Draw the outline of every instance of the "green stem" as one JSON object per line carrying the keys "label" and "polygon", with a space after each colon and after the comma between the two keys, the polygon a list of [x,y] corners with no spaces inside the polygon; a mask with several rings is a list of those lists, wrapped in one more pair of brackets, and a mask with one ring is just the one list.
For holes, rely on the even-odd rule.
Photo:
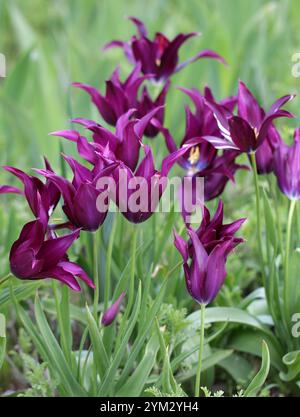
{"label": "green stem", "polygon": [[105,279],[105,284],[104,305],[104,311],[108,308],[108,304],[110,296],[111,271],[111,264],[112,252],[115,235],[117,223],[117,218],[116,216],[113,220],[112,227],[108,244],[107,254],[106,258]]}
{"label": "green stem", "polygon": [[199,397],[200,395],[200,391],[201,387],[200,382],[201,384],[201,379],[202,361],[203,357],[204,339],[204,332],[205,312],[205,304],[201,304],[201,308],[200,312],[201,312],[200,333],[200,343],[198,360],[198,364],[196,377],[195,390],[195,397]]}
{"label": "green stem", "polygon": [[61,312],[61,301],[59,297],[57,286],[57,282],[53,280],[52,281],[52,288],[55,302],[57,318],[59,326],[60,332],[60,338],[62,349],[66,358],[70,365],[71,363],[71,354],[70,347],[67,342],[66,336],[64,331],[63,320]]}
{"label": "green stem", "polygon": [[289,268],[290,248],[291,236],[291,232],[293,217],[294,212],[296,204],[296,200],[291,200],[290,205],[287,224],[286,239],[285,261],[284,276],[284,298],[286,306],[287,320],[288,318],[288,309],[289,281]]}
{"label": "green stem", "polygon": [[12,274],[10,273],[7,274],[7,275],[0,280],[0,286],[4,284],[11,276],[12,278]]}
{"label": "green stem", "polygon": [[95,287],[94,294],[94,316],[97,323],[97,313],[99,301],[100,286],[99,267],[99,244],[98,233],[96,230],[93,234],[93,270]]}
{"label": "green stem", "polygon": [[255,153],[251,151],[250,155],[253,171],[254,182],[256,197],[256,213],[257,237],[259,253],[259,255],[261,266],[261,270],[263,279],[264,287],[265,285],[265,275],[264,258],[263,256],[262,237],[261,221],[260,214],[260,194],[258,177],[256,161]]}

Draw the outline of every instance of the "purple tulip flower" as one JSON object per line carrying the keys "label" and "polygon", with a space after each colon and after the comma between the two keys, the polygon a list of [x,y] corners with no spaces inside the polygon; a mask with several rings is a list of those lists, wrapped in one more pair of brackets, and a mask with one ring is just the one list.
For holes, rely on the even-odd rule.
{"label": "purple tulip flower", "polygon": [[280,189],[282,193],[286,195],[290,200],[300,200],[300,128],[296,128],[294,135],[294,142],[292,146],[289,146],[282,142],[277,149],[274,156],[274,171],[277,178],[277,182]]}
{"label": "purple tulip flower", "polygon": [[44,170],[37,170],[35,171],[44,176],[56,186],[60,191],[64,200],[63,210],[66,215],[73,226],[83,230],[92,232],[97,230],[103,223],[107,215],[108,207],[108,203],[104,210],[100,211],[97,202],[98,197],[103,193],[108,197],[108,190],[100,189],[97,188],[97,182],[102,177],[110,176],[113,170],[116,168],[117,164],[115,163],[103,169],[100,158],[100,169],[96,165],[93,170],[90,170],[70,156],[63,156],[70,166],[74,174],[72,182],[50,171]]}
{"label": "purple tulip flower", "polygon": [[187,289],[192,298],[200,304],[208,304],[213,301],[223,284],[226,276],[226,262],[228,254],[244,239],[234,237],[235,232],[238,230],[245,219],[241,219],[228,225],[222,225],[223,217],[223,206],[221,202],[214,217],[211,221],[209,211],[205,209],[202,222],[197,232],[191,228],[187,229],[190,239],[187,243],[181,236],[175,234],[174,242],[175,246],[183,258],[183,265]]}
{"label": "purple tulip flower", "polygon": [[125,292],[122,292],[118,299],[105,311],[102,317],[101,324],[104,326],[109,326],[115,319],[119,311],[124,298],[126,294]]}
{"label": "purple tulip flower", "polygon": [[257,171],[260,175],[268,174],[274,171],[274,160],[275,152],[282,142],[281,136],[275,127],[272,125],[268,128],[268,133],[265,140],[262,144],[257,150],[255,154],[256,159]]}
{"label": "purple tulip flower", "polygon": [[162,33],[155,33],[154,40],[150,40],[147,36],[147,31],[145,25],[139,19],[132,17],[128,18],[134,23],[137,28],[137,35],[132,37],[129,42],[125,42],[117,40],[108,43],[104,48],[104,50],[116,47],[119,47],[123,49],[126,57],[132,64],[141,63],[141,69],[144,74],[151,74],[156,81],[164,81],[172,75],[191,63],[203,58],[208,58],[215,59],[223,63],[225,62],[221,56],[214,52],[207,49],[202,51],[193,57],[182,63],[178,63],[179,59],[178,52],[180,47],[190,38],[198,35],[198,33],[179,34],[171,41]]}
{"label": "purple tulip flower", "polygon": [[[17,187],[5,186],[0,187],[0,194],[5,193],[14,193],[24,195],[34,216],[39,219],[45,224],[47,224],[51,214],[54,210],[60,198],[60,193],[57,187],[51,182],[47,180],[45,184],[37,178],[33,176],[30,176],[18,169],[10,166],[4,166],[3,168],[17,177],[24,185],[24,192]],[[45,159],[45,167],[49,172],[54,173],[47,159]]]}
{"label": "purple tulip flower", "polygon": [[[138,63],[126,80],[122,82],[119,75],[119,67],[114,71],[110,80],[106,81],[106,92],[104,97],[95,87],[86,84],[78,83],[72,83],[73,86],[80,88],[88,93],[104,120],[109,124],[115,126],[119,118],[130,109],[136,108],[136,118],[140,119],[151,111],[158,107],[162,107],[156,114],[156,118],[162,125],[164,121],[164,107],[167,92],[169,88],[169,82],[167,82],[154,101],[152,99],[145,85],[140,98],[138,92],[141,85],[150,75],[140,76],[141,64]],[[148,125],[145,130],[145,136],[154,137],[160,132],[155,126]]]}
{"label": "purple tulip flower", "polygon": [[[230,150],[224,151],[222,155],[218,155],[216,149],[202,138],[196,147],[191,148],[190,153],[183,156],[178,162],[186,171],[186,175],[192,177],[191,182],[194,203],[196,200],[196,177],[202,177],[205,179],[204,188],[204,197],[206,201],[210,200],[219,196],[223,191],[229,179],[234,182],[234,175],[238,169],[247,169],[246,166],[237,164],[235,161],[240,152]],[[210,89],[205,87],[203,96],[198,90],[194,89],[190,90],[181,88],[181,90],[191,98],[195,107],[194,113],[186,106],[186,123],[185,134],[181,146],[196,137],[207,136],[205,135],[222,137],[222,133],[218,125],[213,112],[210,107],[206,104],[206,100],[215,100]],[[176,144],[168,129],[161,127],[161,130],[165,138],[167,147],[171,153],[177,150]],[[237,97],[229,97],[219,102],[231,115],[237,102]],[[190,213],[183,211],[184,217]],[[184,196],[183,187],[181,196]]]}
{"label": "purple tulip flower", "polygon": [[114,172],[114,178],[117,184],[115,196],[111,197],[119,208],[122,213],[130,222],[139,223],[146,221],[154,212],[158,205],[164,191],[167,185],[167,177],[169,172],[175,163],[187,152],[198,143],[197,139],[186,144],[180,149],[172,153],[163,159],[161,171],[157,171],[155,168],[152,151],[149,146],[143,145],[145,156],[139,165],[136,171],[132,171],[129,167],[122,163],[119,166]]}
{"label": "purple tulip flower", "polygon": [[154,109],[140,119],[132,118],[133,114],[137,111],[133,108],[119,118],[116,125],[116,131],[114,133],[93,121],[80,118],[74,119],[73,122],[81,124],[93,133],[93,143],[89,142],[86,138],[82,136],[75,130],[68,130],[52,132],[51,135],[61,136],[77,143],[77,149],[79,154],[89,162],[93,164],[97,163],[100,154],[107,155],[111,160],[120,161],[127,165],[131,170],[135,170],[138,162],[142,138],[145,131],[151,121],[161,109],[160,107]]}
{"label": "purple tulip flower", "polygon": [[295,97],[292,95],[287,95],[280,98],[273,104],[267,113],[261,108],[252,94],[247,88],[244,83],[240,81],[238,95],[238,116],[234,116],[223,106],[211,100],[207,100],[207,105],[210,106],[217,120],[219,127],[222,132],[223,138],[212,136],[203,137],[217,149],[232,149],[248,153],[254,152],[262,145],[266,138],[270,127],[274,119],[282,117],[295,117],[289,112],[280,108]]}
{"label": "purple tulip flower", "polygon": [[91,288],[95,287],[93,283],[82,268],[74,262],[70,262],[66,254],[67,251],[74,241],[79,235],[80,231],[76,230],[66,236],[56,237],[53,232],[50,233],[46,231],[45,224],[39,220],[35,220],[25,225],[22,230],[18,240],[14,242],[10,252],[10,265],[11,271],[18,279],[24,279],[33,280],[51,278],[58,280],[67,285],[75,291],[80,291],[80,286],[75,277],[82,279]]}

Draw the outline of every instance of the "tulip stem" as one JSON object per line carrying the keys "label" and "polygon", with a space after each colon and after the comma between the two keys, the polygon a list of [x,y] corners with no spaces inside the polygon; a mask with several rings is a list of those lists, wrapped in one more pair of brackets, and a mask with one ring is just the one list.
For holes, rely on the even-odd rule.
{"label": "tulip stem", "polygon": [[200,395],[200,391],[201,387],[200,384],[201,380],[202,360],[203,356],[204,340],[204,336],[205,308],[205,304],[201,304],[200,315],[201,320],[200,325],[200,343],[198,361],[198,365],[196,377],[195,390],[195,397],[199,397]]}
{"label": "tulip stem", "polygon": [[100,285],[99,276],[99,244],[98,233],[96,230],[93,234],[93,270],[95,287],[94,294],[94,316],[97,323],[97,315],[99,300]]}
{"label": "tulip stem", "polygon": [[7,275],[0,280],[0,285],[3,285],[12,275],[13,274],[9,273]]}
{"label": "tulip stem", "polygon": [[254,152],[251,152],[250,155],[252,166],[253,172],[254,182],[256,197],[256,215],[257,235],[258,247],[261,266],[261,270],[263,279],[264,284],[265,282],[265,278],[264,259],[263,255],[262,238],[261,228],[260,207],[260,194],[258,176],[257,170],[256,157]]}
{"label": "tulip stem", "polygon": [[286,246],[285,255],[284,284],[284,298],[286,305],[286,309],[287,317],[288,319],[288,297],[289,293],[288,289],[289,281],[289,263],[290,253],[291,231],[293,219],[293,215],[295,210],[296,203],[296,200],[294,199],[290,201],[290,205],[287,224],[286,237]]}
{"label": "tulip stem", "polygon": [[112,221],[112,226],[108,244],[107,251],[106,261],[105,276],[105,285],[104,306],[104,312],[108,307],[109,300],[110,296],[111,270],[111,262],[113,245],[115,237],[115,233],[117,224],[117,218],[115,215],[115,217]]}

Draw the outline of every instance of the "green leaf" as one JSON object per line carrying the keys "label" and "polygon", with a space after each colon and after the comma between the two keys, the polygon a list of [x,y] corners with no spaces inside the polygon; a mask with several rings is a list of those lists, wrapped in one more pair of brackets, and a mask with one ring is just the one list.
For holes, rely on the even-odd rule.
{"label": "green leaf", "polygon": [[[216,349],[208,356],[203,358],[202,367],[202,371],[204,371],[218,364],[233,353],[233,350],[227,349]],[[185,381],[195,376],[197,367],[193,366],[192,368],[185,372],[182,372],[176,376],[177,380],[181,382]]]}
{"label": "green leaf", "polygon": [[113,385],[114,378],[118,368],[126,350],[128,342],[136,324],[140,310],[141,304],[141,281],[139,286],[136,300],[134,306],[133,311],[128,321],[127,329],[122,339],[122,341],[118,349],[114,355],[113,361],[111,363],[107,371],[100,388],[98,395],[105,396],[109,391]]}
{"label": "green leaf", "polygon": [[233,353],[233,354],[224,359],[220,363],[219,361],[219,366],[226,370],[232,377],[236,382],[238,384],[245,384],[249,380],[251,375],[253,371],[252,364],[243,357],[237,354]]}
{"label": "green leaf", "polygon": [[[249,326],[256,329],[260,330],[269,337],[279,354],[281,354],[281,347],[279,343],[273,333],[255,317],[245,311],[238,308],[224,307],[211,307],[206,309],[205,324],[209,324],[217,322],[224,322],[241,324]],[[192,323],[188,326],[187,331],[191,330],[194,334],[196,330],[199,326],[199,316],[196,311],[189,315],[187,318]]]}
{"label": "green leaf", "polygon": [[256,356],[261,356],[261,351],[260,347],[264,338],[268,344],[270,355],[272,365],[279,370],[285,369],[282,363],[281,356],[278,352],[276,348],[273,344],[273,339],[271,339],[266,335],[261,332],[258,332],[251,329],[238,329],[232,333],[231,337],[228,342],[229,346],[241,352],[249,353]]}
{"label": "green leaf", "polygon": [[154,334],[150,339],[146,346],[145,352],[143,357],[139,364],[133,373],[128,379],[123,387],[117,392],[116,396],[119,397],[125,396],[128,397],[138,397],[142,392],[147,382],[148,377],[155,364],[156,357],[159,347],[159,343],[157,334]]}
{"label": "green leaf", "polygon": [[[132,347],[131,353],[127,361],[124,369],[116,387],[120,388],[124,384],[126,379],[132,368],[137,357],[143,346],[145,340],[148,336],[154,320],[156,316],[163,301],[164,296],[166,291],[167,285],[169,281],[167,279],[161,288],[159,293],[156,298],[153,304],[149,310],[145,311],[140,315],[147,317],[147,319],[141,328],[139,328],[139,332],[137,337]],[[145,308],[146,306],[141,307]]]}
{"label": "green leaf", "polygon": [[[39,282],[29,283],[21,283],[21,285],[15,286],[13,288],[13,292],[15,296],[16,300],[21,301],[26,299],[32,296],[35,292],[38,287],[42,285],[42,281],[37,281]],[[11,304],[10,290],[8,287],[6,288],[1,289],[0,294],[0,310],[3,310],[2,311]]]}
{"label": "green leaf", "polygon": [[93,356],[96,367],[101,379],[103,377],[109,365],[109,361],[108,358],[99,329],[96,322],[87,305],[86,304],[87,321],[93,349]]}
{"label": "green leaf", "polygon": [[275,223],[272,209],[270,203],[265,191],[264,189],[262,193],[263,199],[264,212],[266,229],[266,234],[268,242],[272,245],[274,249],[278,247],[278,242]]}
{"label": "green leaf", "polygon": [[270,367],[270,358],[269,349],[267,344],[264,340],[262,343],[262,360],[261,367],[260,369],[247,388],[244,393],[245,398],[246,397],[255,397],[258,392],[262,387],[266,380],[268,376]]}
{"label": "green leaf", "polygon": [[66,388],[71,396],[86,396],[86,392],[79,384],[76,380],[57,341],[48,323],[44,313],[40,302],[38,296],[36,296],[35,305],[35,315],[37,323],[38,328],[42,337],[42,340],[45,345],[48,354],[51,358],[51,362],[56,364],[57,371],[60,377],[63,384]]}

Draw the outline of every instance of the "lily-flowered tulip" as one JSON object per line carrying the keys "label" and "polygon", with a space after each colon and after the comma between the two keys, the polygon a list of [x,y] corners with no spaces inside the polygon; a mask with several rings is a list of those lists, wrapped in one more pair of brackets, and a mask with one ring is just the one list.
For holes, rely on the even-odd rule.
{"label": "lily-flowered tulip", "polygon": [[274,171],[277,178],[277,182],[280,189],[282,193],[286,195],[290,200],[300,200],[300,128],[296,128],[294,135],[294,142],[292,146],[289,146],[282,142],[277,149],[274,156]]}
{"label": "lily-flowered tulip", "polygon": [[[35,217],[40,219],[45,224],[47,224],[50,216],[57,204],[60,198],[60,193],[57,187],[51,182],[47,180],[45,184],[37,178],[29,175],[19,169],[9,166],[4,166],[3,168],[17,177],[24,185],[24,191],[23,191],[16,187],[4,186],[0,187],[0,194],[5,193],[14,193],[24,195],[29,205],[29,206]],[[45,166],[48,171],[54,173],[47,159],[45,159]]]}
{"label": "lily-flowered tulip", "polygon": [[111,175],[112,171],[116,168],[117,164],[112,164],[104,169],[95,167],[92,171],[88,169],[73,158],[69,156],[63,156],[70,166],[74,174],[72,182],[50,171],[44,170],[37,170],[35,171],[44,176],[56,186],[60,191],[64,200],[63,210],[66,215],[73,226],[83,230],[92,232],[97,230],[103,223],[107,215],[108,205],[104,209],[100,211],[97,205],[97,200],[100,195],[104,193],[108,197],[108,190],[100,189],[97,188],[97,183],[100,178]]}
{"label": "lily-flowered tulip", "polygon": [[33,280],[51,278],[58,280],[67,285],[75,291],[80,291],[80,286],[75,278],[81,278],[89,287],[94,288],[94,284],[81,267],[75,263],[69,261],[66,253],[72,244],[79,236],[80,231],[76,230],[66,236],[56,237],[53,233],[49,234],[46,230],[44,223],[38,219],[29,223],[24,226],[18,239],[13,245],[10,252],[10,266],[12,274],[21,279]]}
{"label": "lily-flowered tulip", "polygon": [[[205,179],[204,186],[204,197],[206,201],[213,199],[221,194],[229,180],[234,181],[235,172],[239,169],[244,169],[248,167],[236,163],[235,160],[240,152],[229,150],[218,156],[216,149],[208,142],[203,139],[199,141],[198,145],[191,148],[190,152],[185,154],[178,162],[186,171],[186,176],[192,176],[191,183],[193,193],[195,194],[196,181],[196,177],[202,177]],[[186,123],[185,134],[181,146],[196,137],[211,136],[222,138],[222,133],[219,128],[213,112],[210,107],[206,104],[206,100],[215,100],[210,89],[206,86],[203,96],[198,90],[194,89],[190,90],[186,89],[180,89],[192,99],[195,107],[195,113],[186,106]],[[168,129],[162,127],[161,130],[165,138],[167,147],[171,153],[177,150],[176,144]],[[219,102],[231,115],[237,101],[236,97],[229,97]],[[182,215],[188,214],[187,212]]]}
{"label": "lily-flowered tulip", "polygon": [[186,144],[180,149],[167,156],[162,162],[162,168],[158,172],[155,168],[152,151],[150,147],[143,145],[145,156],[135,171],[133,171],[121,162],[119,166],[114,172],[114,178],[117,184],[116,189],[115,196],[112,197],[122,213],[130,222],[136,223],[140,223],[145,221],[154,213],[165,190],[167,185],[167,177],[169,172],[178,159],[198,143],[197,139]]}
{"label": "lily-flowered tulip", "polygon": [[269,129],[265,140],[262,144],[257,150],[255,154],[256,160],[257,170],[258,174],[262,175],[264,174],[268,174],[274,171],[274,156],[277,149],[280,145],[282,141],[281,137],[278,131],[275,127],[271,125]]}
{"label": "lily-flowered tulip", "polygon": [[[186,119],[185,134],[180,146],[182,146],[190,140],[196,137],[209,136],[218,136],[222,139],[222,134],[218,126],[211,108],[206,103],[206,99],[214,99],[211,90],[207,87],[205,87],[203,96],[197,89],[187,89],[181,88],[179,89],[191,98],[195,107],[195,112],[193,113],[190,108],[186,106],[185,110],[186,114]],[[199,142],[198,146],[191,149],[190,153],[183,156],[178,162],[187,172],[188,175],[192,175],[209,167],[213,162],[217,155],[216,149],[206,141],[204,140]],[[177,150],[177,146],[173,138],[168,129],[162,127],[161,130],[165,138],[167,147],[170,153]],[[236,102],[236,97],[228,97],[220,102],[229,112],[233,112]]]}
{"label": "lily-flowered tulip", "polygon": [[109,326],[115,319],[119,311],[124,298],[126,294],[125,292],[122,292],[118,299],[105,311],[102,317],[101,324],[104,326]]}
{"label": "lily-flowered tulip", "polygon": [[290,112],[281,109],[282,106],[294,98],[294,95],[287,95],[280,98],[274,102],[267,113],[261,108],[252,94],[248,89],[243,82],[240,81],[238,95],[238,116],[232,116],[224,106],[218,104],[211,100],[206,101],[213,111],[224,138],[212,136],[205,136],[205,139],[218,149],[233,149],[242,152],[250,153],[254,152],[262,145],[266,138],[270,127],[274,119],[282,117],[294,117]]}
{"label": "lily-flowered tulip", "polygon": [[119,118],[116,125],[115,134],[94,121],[80,118],[74,119],[73,122],[81,124],[93,133],[93,143],[89,142],[86,138],[82,136],[75,130],[69,130],[53,132],[52,135],[61,136],[77,143],[77,148],[80,155],[89,162],[93,164],[97,163],[100,154],[108,154],[112,160],[123,162],[127,166],[134,171],[138,162],[142,139],[145,131],[151,121],[161,109],[159,106],[140,119],[132,118],[135,112],[135,108],[130,110]]}
{"label": "lily-flowered tulip", "polygon": [[229,254],[242,240],[233,236],[245,219],[241,219],[228,225],[222,225],[223,215],[223,206],[220,204],[214,218],[210,220],[209,211],[205,209],[203,220],[197,232],[191,228],[186,229],[191,239],[187,242],[180,236],[175,233],[174,243],[182,258],[187,290],[194,300],[201,304],[206,305],[213,301],[223,284],[226,276],[226,261]]}
{"label": "lily-flowered tulip", "polygon": [[[114,71],[110,80],[106,81],[106,92],[104,97],[95,87],[86,84],[78,83],[73,83],[73,86],[80,88],[88,93],[104,120],[109,124],[115,126],[119,118],[130,109],[136,108],[136,118],[140,119],[154,109],[165,104],[165,100],[169,85],[168,81],[154,101],[152,99],[146,86],[143,89],[141,96],[138,95],[139,89],[144,80],[150,77],[149,75],[141,76],[141,65],[139,62],[126,80],[122,82],[119,75],[119,67]],[[153,126],[150,125],[145,128],[145,136],[153,137],[158,134],[159,130]],[[155,116],[160,123],[163,124],[164,118],[164,108],[161,107]]]}
{"label": "lily-flowered tulip", "polygon": [[140,62],[143,74],[151,74],[156,81],[165,81],[173,74],[179,71],[189,64],[203,58],[212,58],[224,63],[224,59],[219,55],[213,51],[207,49],[200,52],[196,55],[185,62],[179,63],[179,59],[178,52],[181,46],[190,38],[199,35],[196,33],[178,34],[173,40],[169,40],[164,34],[160,33],[155,34],[154,40],[150,40],[147,36],[147,30],[144,24],[139,19],[132,17],[128,18],[134,23],[137,28],[137,35],[132,37],[129,42],[117,40],[110,42],[105,46],[105,50],[116,47],[121,47],[124,51],[125,55],[130,62],[134,64]]}

